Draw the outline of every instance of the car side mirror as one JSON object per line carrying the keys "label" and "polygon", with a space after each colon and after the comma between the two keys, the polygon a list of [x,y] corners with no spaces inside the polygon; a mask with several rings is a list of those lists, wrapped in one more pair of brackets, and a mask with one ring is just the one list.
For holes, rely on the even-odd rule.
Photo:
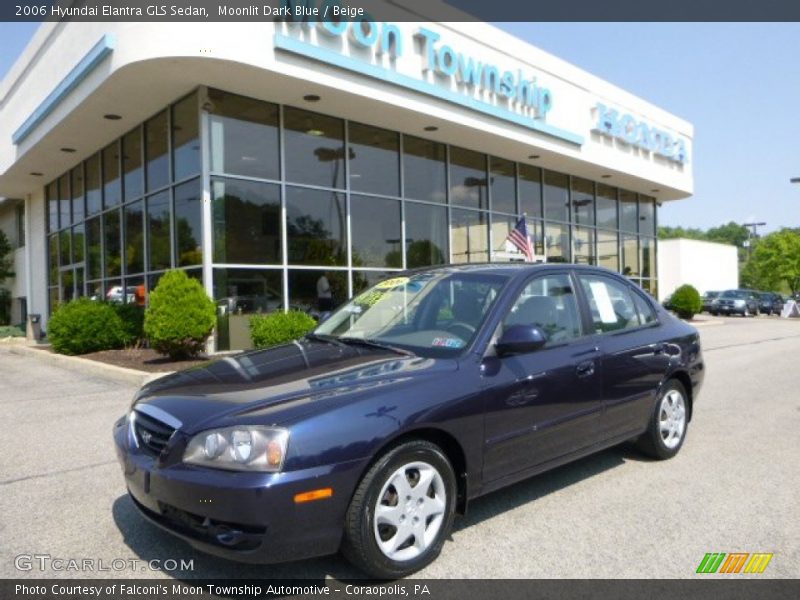
{"label": "car side mirror", "polygon": [[544,346],[547,342],[547,335],[541,327],[537,325],[512,325],[505,330],[494,346],[499,356],[532,352],[537,350]]}

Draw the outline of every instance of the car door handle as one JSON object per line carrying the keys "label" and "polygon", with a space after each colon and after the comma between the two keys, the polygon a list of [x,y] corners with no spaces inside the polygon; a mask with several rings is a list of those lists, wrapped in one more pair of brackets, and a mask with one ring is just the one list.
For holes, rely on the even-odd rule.
{"label": "car door handle", "polygon": [[595,365],[594,361],[585,361],[577,365],[576,370],[577,376],[582,378],[584,377],[588,377],[594,374],[595,370]]}

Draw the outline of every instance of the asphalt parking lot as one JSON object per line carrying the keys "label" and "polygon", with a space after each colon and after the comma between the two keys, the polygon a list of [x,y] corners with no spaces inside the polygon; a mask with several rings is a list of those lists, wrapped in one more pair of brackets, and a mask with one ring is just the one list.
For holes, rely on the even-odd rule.
{"label": "asphalt parking lot", "polygon": [[[467,516],[460,519],[440,558],[419,575],[434,578],[695,578],[695,570],[706,552],[769,552],[775,555],[762,577],[800,577],[800,442],[800,321],[763,317],[755,319],[726,318],[704,323],[700,328],[707,366],[706,384],[698,400],[686,443],[678,457],[666,462],[651,462],[626,445],[612,449],[474,501]],[[101,559],[107,567],[113,560],[194,559],[193,571],[123,571],[87,572],[85,577],[354,577],[359,575],[339,556],[274,566],[247,566],[205,556],[143,521],[127,497],[111,442],[111,425],[128,407],[134,387],[53,366],[0,348],[0,404],[5,430],[0,437],[0,577],[77,577],[81,573],[15,569],[15,557],[21,554],[48,554],[55,558]]]}

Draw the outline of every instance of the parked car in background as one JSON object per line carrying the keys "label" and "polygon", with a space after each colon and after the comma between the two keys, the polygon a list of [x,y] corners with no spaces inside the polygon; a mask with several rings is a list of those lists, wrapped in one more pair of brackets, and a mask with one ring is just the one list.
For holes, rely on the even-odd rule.
{"label": "parked car in background", "polygon": [[667,312],[629,280],[610,270],[589,266],[497,264],[447,266],[401,273],[357,295],[301,340],[216,361],[149,382],[137,393],[130,409],[114,426],[115,447],[130,497],[142,516],[205,552],[245,562],[278,562],[334,553],[338,550],[368,574],[385,579],[406,576],[433,562],[449,535],[456,512],[463,514],[472,499],[632,438],[653,458],[668,459],[681,450],[705,372],[698,331]]}
{"label": "parked car in background", "polygon": [[783,297],[779,294],[772,292],[764,292],[760,294],[759,307],[759,312],[769,315],[775,314],[780,315],[783,308],[784,302]]}
{"label": "parked car in background", "polygon": [[716,315],[720,314],[725,315],[732,315],[737,314],[745,317],[758,315],[759,311],[759,298],[755,292],[751,290],[736,289],[722,292],[713,307],[711,314]]}
{"label": "parked car in background", "polygon": [[702,307],[701,312],[712,312],[714,303],[718,298],[722,292],[716,291],[708,291],[702,296],[702,300],[703,304]]}

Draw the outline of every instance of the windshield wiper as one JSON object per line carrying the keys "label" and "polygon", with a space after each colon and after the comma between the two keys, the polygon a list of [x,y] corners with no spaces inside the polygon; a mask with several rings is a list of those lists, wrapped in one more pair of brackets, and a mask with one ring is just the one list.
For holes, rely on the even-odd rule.
{"label": "windshield wiper", "polygon": [[415,356],[413,352],[380,342],[376,340],[367,338],[347,337],[340,337],[336,339],[341,343],[352,345],[360,345],[380,349],[387,350],[405,356]]}
{"label": "windshield wiper", "polygon": [[339,340],[336,336],[327,335],[323,334],[309,333],[305,335],[306,339],[332,344],[341,347],[346,347],[347,345]]}

